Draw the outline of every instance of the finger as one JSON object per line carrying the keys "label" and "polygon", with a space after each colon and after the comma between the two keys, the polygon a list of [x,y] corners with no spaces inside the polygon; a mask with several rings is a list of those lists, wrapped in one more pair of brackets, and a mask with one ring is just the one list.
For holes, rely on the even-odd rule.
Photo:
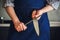
{"label": "finger", "polygon": [[36,17],[35,15],[36,18],[40,17],[43,13],[39,10],[36,11]]}
{"label": "finger", "polygon": [[18,26],[15,26],[16,31],[18,31],[19,33]]}
{"label": "finger", "polygon": [[23,31],[23,27],[22,22],[20,25],[19,23],[21,30],[22,31]]}
{"label": "finger", "polygon": [[22,24],[19,24],[17,28],[17,29],[20,33],[22,30]]}
{"label": "finger", "polygon": [[27,28],[23,23],[23,27],[25,31]]}
{"label": "finger", "polygon": [[22,29],[18,27],[21,27],[19,26],[16,28],[19,33],[21,30]]}
{"label": "finger", "polygon": [[36,14],[36,10],[35,9],[32,13],[32,18],[34,18]]}
{"label": "finger", "polygon": [[34,16],[37,18],[40,16],[38,13]]}
{"label": "finger", "polygon": [[42,17],[41,16],[36,19],[38,20]]}
{"label": "finger", "polygon": [[25,30],[28,28],[23,24],[25,23],[22,23],[24,31]]}
{"label": "finger", "polygon": [[22,30],[23,32],[23,29],[22,24],[19,24],[18,30],[21,32]]}

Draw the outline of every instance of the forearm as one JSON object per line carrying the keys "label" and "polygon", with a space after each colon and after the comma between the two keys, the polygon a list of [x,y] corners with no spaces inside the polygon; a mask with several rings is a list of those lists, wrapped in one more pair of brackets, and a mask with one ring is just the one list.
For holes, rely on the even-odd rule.
{"label": "forearm", "polygon": [[18,19],[18,18],[15,13],[14,8],[10,6],[11,7],[5,7],[6,10],[9,16],[11,17],[12,21],[17,21]]}
{"label": "forearm", "polygon": [[14,8],[10,6],[9,7],[5,7],[6,10],[8,14],[11,18],[14,24],[15,29],[19,32],[26,30],[28,28],[23,24],[25,23],[20,22],[16,14],[15,13]]}
{"label": "forearm", "polygon": [[40,10],[40,12],[44,13],[47,12],[51,11],[55,8],[51,7],[53,6],[47,5],[45,7]]}

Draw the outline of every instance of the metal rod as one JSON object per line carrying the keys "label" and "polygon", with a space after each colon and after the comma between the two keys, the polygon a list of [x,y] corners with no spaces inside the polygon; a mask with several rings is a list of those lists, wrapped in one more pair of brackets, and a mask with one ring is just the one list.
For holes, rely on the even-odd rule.
{"label": "metal rod", "polygon": [[34,20],[31,20],[24,25],[27,25],[33,21]]}

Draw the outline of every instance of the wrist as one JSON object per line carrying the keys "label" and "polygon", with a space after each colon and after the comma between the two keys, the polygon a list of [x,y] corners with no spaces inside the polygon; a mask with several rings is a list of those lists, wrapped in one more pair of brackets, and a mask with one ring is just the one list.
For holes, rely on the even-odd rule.
{"label": "wrist", "polygon": [[43,14],[45,12],[42,10],[42,9],[38,11]]}
{"label": "wrist", "polygon": [[20,20],[18,19],[12,19],[13,22],[20,22]]}

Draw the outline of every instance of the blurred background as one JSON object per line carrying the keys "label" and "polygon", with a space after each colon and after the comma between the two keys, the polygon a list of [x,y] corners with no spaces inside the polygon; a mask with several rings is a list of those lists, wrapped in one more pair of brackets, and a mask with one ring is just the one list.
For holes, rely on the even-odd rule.
{"label": "blurred background", "polygon": [[[50,33],[51,36],[51,40],[60,40],[59,36],[60,38],[60,5],[58,9],[59,10],[55,10],[48,12],[49,22],[50,20],[50,27],[51,35]],[[7,40],[9,27],[10,27],[10,23],[11,19],[10,18],[3,7],[2,8],[3,4],[3,1],[5,0],[0,0],[0,40]]]}

